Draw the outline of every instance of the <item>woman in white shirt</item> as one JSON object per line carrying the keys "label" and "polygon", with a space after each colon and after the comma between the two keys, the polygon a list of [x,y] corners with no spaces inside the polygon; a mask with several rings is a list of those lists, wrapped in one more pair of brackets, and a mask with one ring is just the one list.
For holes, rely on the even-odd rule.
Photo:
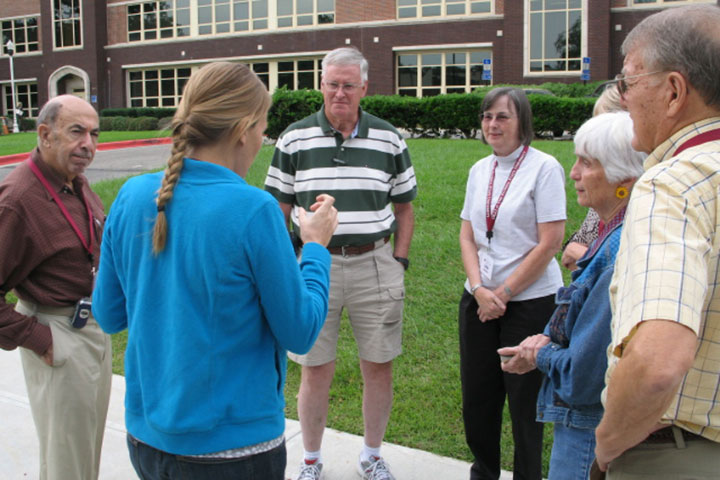
{"label": "woman in white shirt", "polygon": [[541,479],[542,424],[535,422],[535,404],[542,379],[541,374],[519,376],[502,372],[496,349],[517,344],[527,336],[542,332],[555,307],[554,294],[562,284],[560,268],[553,256],[561,249],[566,215],[564,170],[555,158],[528,146],[533,139],[532,116],[529,102],[522,89],[498,88],[489,92],[483,100],[481,117],[483,141],[492,147],[493,154],[477,162],[470,170],[461,218],[460,245],[467,279],[459,310],[459,322],[463,413],[467,442],[475,458],[470,475],[470,479],[498,479],[500,470],[500,442],[503,406],[507,395],[511,417],[515,449],[513,470],[516,478]]}

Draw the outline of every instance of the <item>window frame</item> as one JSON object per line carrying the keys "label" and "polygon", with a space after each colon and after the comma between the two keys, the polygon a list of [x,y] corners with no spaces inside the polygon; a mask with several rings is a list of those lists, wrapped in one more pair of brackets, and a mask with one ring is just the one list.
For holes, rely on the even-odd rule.
{"label": "window frame", "polygon": [[[83,11],[82,0],[49,0],[51,3],[52,18],[51,23],[53,51],[58,50],[82,49],[84,46]],[[74,22],[78,23],[79,43],[75,43],[72,45],[64,45],[58,46],[57,28],[57,24],[67,23],[68,22]],[[69,1],[77,4],[78,8],[78,13],[77,17],[74,16],[69,19],[56,18],[56,2],[62,3],[64,1]],[[75,31],[72,36],[75,37]]]}
{"label": "window frame", "polygon": [[[128,108],[176,108],[179,104],[184,87],[195,69],[199,68],[199,66],[191,65],[160,65],[153,67],[135,68],[127,69],[125,73],[126,81],[126,104]],[[151,95],[147,93],[149,80],[155,80],[157,84],[157,95]],[[174,92],[173,94],[163,94],[163,83],[172,80]],[[132,94],[133,84],[139,84],[142,92],[140,96],[135,96]],[[163,76],[163,73],[170,70],[174,71],[172,77]],[[141,73],[141,79],[132,79],[133,73]],[[152,72],[156,73],[156,78],[148,78],[147,72]],[[189,70],[187,76],[180,74],[179,70]],[[155,105],[149,104],[149,99],[158,101]],[[173,99],[172,104],[163,102],[167,99]],[[141,104],[132,104],[137,100]]]}
{"label": "window frame", "polygon": [[[282,0],[271,0],[274,4],[274,16],[273,20],[275,29],[279,30],[283,30],[291,28],[304,28],[336,24],[336,12],[337,0],[289,0],[292,5],[292,13],[288,14],[279,14],[280,7],[279,2]],[[298,5],[300,1],[311,1],[313,10],[307,13],[297,13]],[[319,3],[323,1],[332,1],[332,11],[319,11]],[[299,23],[298,18],[307,16],[312,16],[312,23]],[[332,15],[332,21],[326,22],[319,22],[320,15]],[[281,20],[289,19],[290,23],[286,25],[281,25]]]}
{"label": "window frame", "polygon": [[[126,29],[126,39],[127,43],[148,42],[178,39],[186,39],[193,36],[192,27],[192,1],[188,0],[188,6],[184,7],[178,7],[178,0],[146,0],[144,1],[131,3],[124,6]],[[154,28],[145,28],[145,6],[153,3],[154,7],[153,13],[154,13],[156,25]],[[161,12],[172,11],[173,24],[169,27],[161,25]],[[177,23],[178,15],[182,10],[187,10],[189,24],[185,25],[180,25]],[[132,16],[137,16],[139,23],[139,30],[130,30],[130,20]],[[161,3],[166,3],[168,2],[172,3],[172,8],[161,8]],[[187,35],[180,35],[178,30],[187,28]],[[139,11],[136,13],[129,12],[132,7],[139,7]],[[171,31],[173,35],[163,37],[163,31]],[[152,32],[155,38],[147,38],[147,35]],[[139,35],[138,39],[132,39],[131,35]]]}
{"label": "window frame", "polygon": [[[40,108],[38,102],[38,82],[35,80],[23,80],[15,82],[16,95],[17,101],[23,103],[23,110],[29,114],[22,117],[24,118],[37,118]],[[5,111],[12,119],[12,94],[10,82],[1,84],[4,88],[2,100],[2,106],[5,107]],[[20,86],[24,86],[28,87],[27,93],[22,93],[18,91]],[[33,105],[33,95],[35,100]],[[11,103],[8,103],[8,99],[10,99]],[[34,92],[32,91],[34,85]]]}
{"label": "window frame", "polygon": [[[524,7],[524,37],[523,41],[524,47],[523,73],[525,77],[580,77],[582,73],[582,59],[587,56],[588,42],[588,0],[580,0],[580,26],[581,30],[580,39],[580,53],[579,57],[567,57],[564,59],[560,59],[545,57],[545,50],[544,46],[545,38],[545,31],[544,26],[542,34],[543,40],[543,45],[541,46],[542,56],[538,59],[531,57],[531,44],[532,39],[531,22],[531,0],[525,0]],[[545,70],[544,66],[547,61],[552,61],[555,60],[566,61],[566,70]],[[532,71],[531,66],[532,62],[540,62],[543,66],[543,70],[539,71]],[[579,65],[578,70],[568,70],[570,61],[577,61]],[[561,11],[567,14],[571,11],[576,11],[579,9],[569,7],[561,10],[551,10],[550,12]],[[542,9],[543,14],[547,11],[548,10]],[[543,16],[543,26],[545,21],[544,14]],[[568,27],[565,32],[567,37]]]}
{"label": "window frame", "polygon": [[[14,17],[0,18],[0,40],[2,40],[2,48],[0,48],[0,57],[8,57],[5,46],[8,40],[4,36],[4,30],[2,26],[2,22],[12,22],[13,24],[10,28],[11,36],[10,38],[13,42],[15,46],[14,56],[21,56],[42,54],[40,36],[40,26],[39,24],[40,14],[32,15]],[[25,41],[21,42],[17,41],[15,32],[17,28],[13,23],[21,20],[23,21],[23,26]],[[36,40],[32,42],[27,41],[29,28],[34,28],[36,31]],[[28,27],[27,22],[30,19],[35,19],[36,23],[34,27]],[[25,45],[25,52],[18,52],[18,45]],[[38,48],[34,50],[29,50],[30,45],[34,45]]]}
{"label": "window frame", "polygon": [[[395,94],[408,95],[402,91],[415,90],[415,98],[421,98],[434,95],[423,95],[424,91],[438,90],[437,95],[452,93],[469,93],[478,87],[486,85],[485,80],[480,80],[480,83],[474,84],[472,79],[473,67],[479,67],[482,72],[484,59],[489,58],[492,62],[493,56],[492,43],[434,46],[402,47],[393,49],[394,59]],[[465,85],[448,85],[448,68],[460,65],[460,63],[448,63],[448,57],[452,54],[462,54],[466,56],[464,63],[465,69]],[[402,67],[399,62],[402,55],[415,55],[417,60],[415,67],[415,86],[406,86],[400,85],[401,75],[401,69],[414,67],[410,66]],[[440,85],[423,85],[423,68],[435,68],[440,67]],[[440,64],[423,64],[422,55],[440,54]],[[484,53],[479,63],[472,63],[472,53]],[[447,90],[457,90],[449,92]]]}
{"label": "window frame", "polygon": [[[477,17],[494,15],[496,11],[496,0],[428,0],[424,1],[420,0],[398,0],[396,3],[396,19],[400,21],[416,20],[420,19],[424,20],[441,19],[456,19],[468,17]],[[489,4],[490,10],[486,12],[472,13],[473,4]],[[464,5],[464,13],[448,13],[449,6]],[[435,15],[424,15],[423,11],[431,7],[435,7],[439,6],[439,13]],[[410,11],[410,9],[416,9],[415,14],[411,15],[403,16],[404,11]],[[406,5],[400,5],[404,2],[409,3]]]}
{"label": "window frame", "polygon": [[716,4],[716,0],[653,0],[650,2],[644,2],[636,0],[628,0],[628,4],[626,8],[640,9],[647,8],[664,8],[676,6],[680,6],[694,4],[704,4],[702,3]]}

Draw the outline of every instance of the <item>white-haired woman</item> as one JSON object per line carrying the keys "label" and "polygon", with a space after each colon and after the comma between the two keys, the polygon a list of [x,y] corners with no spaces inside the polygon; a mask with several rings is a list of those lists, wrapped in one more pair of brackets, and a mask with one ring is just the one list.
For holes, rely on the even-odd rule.
{"label": "white-haired woman", "polygon": [[595,440],[594,431],[602,416],[603,410],[600,399],[606,366],[606,350],[610,340],[610,326],[611,316],[608,289],[620,240],[620,233],[630,191],[637,177],[641,175],[644,155],[633,150],[631,146],[633,127],[628,112],[604,113],[587,121],[578,131],[575,138],[575,153],[577,158],[570,175],[575,182],[579,204],[594,209],[601,218],[600,234],[577,264],[579,268],[573,272],[570,286],[560,288],[556,296],[557,307],[543,333],[528,337],[517,346],[503,348],[498,351],[501,355],[513,357],[501,366],[508,373],[526,373],[536,368],[546,374],[539,394],[537,404],[537,420],[554,424],[554,441],[550,463],[549,479],[587,479],[594,456]]}

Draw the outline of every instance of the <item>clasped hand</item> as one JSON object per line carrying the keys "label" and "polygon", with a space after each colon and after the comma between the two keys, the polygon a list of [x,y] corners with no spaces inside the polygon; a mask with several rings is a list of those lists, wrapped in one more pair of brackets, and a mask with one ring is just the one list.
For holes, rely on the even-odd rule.
{"label": "clasped hand", "polygon": [[494,291],[481,287],[475,291],[474,296],[478,304],[477,314],[481,322],[497,319],[505,313],[506,307],[506,303],[501,297],[502,294],[499,288]]}
{"label": "clasped hand", "polygon": [[501,363],[502,370],[508,373],[523,374],[535,369],[537,365],[537,357],[539,350],[550,342],[550,338],[543,334],[538,334],[528,337],[518,345],[513,347],[504,347],[497,350],[499,355],[508,356],[512,356],[511,360]]}

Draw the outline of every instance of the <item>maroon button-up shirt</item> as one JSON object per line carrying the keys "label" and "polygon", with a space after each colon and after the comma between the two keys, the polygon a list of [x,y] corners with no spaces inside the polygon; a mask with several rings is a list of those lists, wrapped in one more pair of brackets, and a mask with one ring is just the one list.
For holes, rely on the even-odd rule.
{"label": "maroon button-up shirt", "polygon": [[[0,185],[0,301],[0,347],[9,350],[22,346],[31,349],[40,355],[44,354],[52,343],[50,329],[33,318],[15,312],[13,306],[4,302],[6,292],[13,290],[18,298],[46,306],[73,306],[80,298],[91,295],[93,286],[92,267],[88,252],[52,197],[25,162],[15,168]],[[40,152],[36,148],[30,155],[66,207],[87,242],[89,241],[89,221],[84,199],[88,200],[94,217],[95,239],[93,246],[94,262],[97,267],[104,216],[103,206],[99,198],[90,188],[86,178],[79,174],[73,181],[73,192],[65,186],[65,179],[42,160]]]}

